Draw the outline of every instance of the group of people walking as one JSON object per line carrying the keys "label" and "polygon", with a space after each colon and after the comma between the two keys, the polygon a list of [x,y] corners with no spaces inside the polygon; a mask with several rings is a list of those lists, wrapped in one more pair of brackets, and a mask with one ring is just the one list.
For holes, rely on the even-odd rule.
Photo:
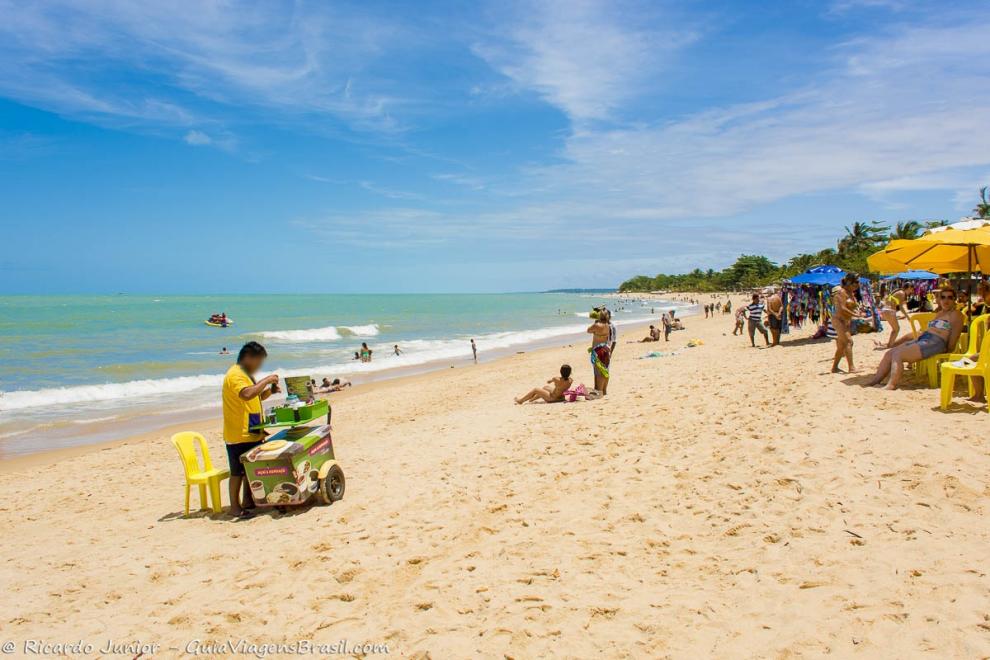
{"label": "group of people walking", "polygon": [[747,326],[748,335],[752,346],[756,346],[756,332],[760,333],[767,347],[779,346],[783,326],[784,306],[780,291],[776,289],[772,294],[767,296],[765,302],[758,293],[754,293],[750,304],[744,307],[737,308],[733,335],[743,335],[743,325]]}

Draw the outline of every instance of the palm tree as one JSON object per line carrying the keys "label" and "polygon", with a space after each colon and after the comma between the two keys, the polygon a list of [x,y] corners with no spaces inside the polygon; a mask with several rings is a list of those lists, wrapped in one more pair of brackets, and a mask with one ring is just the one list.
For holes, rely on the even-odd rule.
{"label": "palm tree", "polygon": [[946,220],[929,220],[924,223],[924,229],[930,229],[938,227],[946,226],[950,223]]}
{"label": "palm tree", "polygon": [[911,221],[900,222],[896,223],[894,230],[890,233],[890,240],[901,239],[916,239],[921,235],[923,228],[920,222],[909,220]]}
{"label": "palm tree", "polygon": [[979,189],[980,197],[980,201],[973,210],[977,217],[983,219],[990,219],[990,198],[988,198],[988,186],[984,186]]}
{"label": "palm tree", "polygon": [[860,252],[873,249],[882,241],[889,228],[881,223],[875,221],[870,223],[854,222],[852,226],[845,227],[846,235],[838,243],[838,251],[842,254]]}
{"label": "palm tree", "polygon": [[791,258],[787,263],[786,268],[789,272],[800,273],[805,271],[811,267],[820,264],[816,255],[808,254],[800,254]]}

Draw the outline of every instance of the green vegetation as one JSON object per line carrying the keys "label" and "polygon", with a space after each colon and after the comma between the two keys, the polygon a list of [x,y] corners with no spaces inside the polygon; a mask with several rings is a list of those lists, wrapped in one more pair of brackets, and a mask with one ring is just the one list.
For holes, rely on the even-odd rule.
{"label": "green vegetation", "polygon": [[[868,274],[867,257],[894,239],[913,239],[919,237],[926,229],[947,224],[947,221],[932,221],[924,223],[912,220],[897,223],[893,227],[879,222],[856,222],[845,228],[845,234],[837,242],[836,249],[827,248],[817,253],[796,255],[785,264],[777,265],[762,255],[741,255],[734,264],[721,271],[695,269],[689,273],[673,275],[659,274],[653,277],[640,275],[623,282],[618,291],[641,292],[659,290],[682,291],[716,291],[754,288],[793,277],[816,265],[835,265],[847,271]],[[990,187],[979,188],[979,200],[973,211],[974,217],[990,220]]]}
{"label": "green vegetation", "polygon": [[[922,223],[915,221],[898,222],[894,227],[877,222],[856,222],[845,228],[845,234],[838,241],[835,249],[827,248],[817,253],[796,255],[782,265],[777,265],[764,256],[754,255],[741,255],[733,264],[721,271],[696,269],[690,273],[671,275],[661,274],[651,277],[642,275],[631,278],[620,285],[619,291],[640,292],[659,290],[682,291],[712,291],[746,289],[762,286],[795,276],[816,265],[835,265],[851,272],[868,273],[867,257],[881,248],[890,240],[918,238],[926,228],[946,224],[945,220]],[[990,207],[986,200],[986,189],[981,189],[981,203],[990,218]]]}

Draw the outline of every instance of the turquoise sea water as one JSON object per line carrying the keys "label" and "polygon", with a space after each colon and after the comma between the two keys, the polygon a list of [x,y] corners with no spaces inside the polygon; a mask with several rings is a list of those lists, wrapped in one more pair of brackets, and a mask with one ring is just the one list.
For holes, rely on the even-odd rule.
{"label": "turquoise sea water", "polygon": [[[263,342],[270,354],[265,369],[285,375],[340,376],[358,382],[411,369],[469,362],[471,337],[476,340],[482,360],[524,348],[550,344],[585,331],[589,308],[604,302],[615,310],[619,325],[652,318],[650,304],[614,301],[594,294],[404,295],[82,296],[0,297],[0,456],[105,439],[198,416],[208,416],[218,405],[218,386],[234,356],[219,354],[224,345],[234,354],[246,340]],[[235,323],[227,329],[206,326],[203,322],[212,312],[225,312]],[[370,365],[352,360],[363,340],[376,352]],[[399,344],[403,355],[393,355],[392,345]]]}

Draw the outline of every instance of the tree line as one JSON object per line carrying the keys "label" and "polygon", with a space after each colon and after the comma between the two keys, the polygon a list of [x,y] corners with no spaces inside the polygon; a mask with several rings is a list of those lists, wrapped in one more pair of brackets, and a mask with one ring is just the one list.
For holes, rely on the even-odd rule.
{"label": "tree line", "polygon": [[[835,248],[827,248],[813,254],[805,253],[794,256],[783,264],[776,264],[766,257],[759,255],[742,255],[731,265],[721,271],[696,269],[688,273],[677,274],[639,275],[625,281],[618,287],[621,292],[645,292],[657,290],[674,291],[720,291],[755,288],[793,277],[816,265],[835,265],[849,272],[868,273],[867,258],[893,239],[912,239],[920,237],[924,231],[933,227],[946,225],[948,221],[940,220],[921,222],[912,220],[889,225],[879,222],[856,222],[845,228],[845,233],[837,242]],[[979,203],[974,209],[974,217],[990,219],[990,197],[987,186],[980,189]]]}

